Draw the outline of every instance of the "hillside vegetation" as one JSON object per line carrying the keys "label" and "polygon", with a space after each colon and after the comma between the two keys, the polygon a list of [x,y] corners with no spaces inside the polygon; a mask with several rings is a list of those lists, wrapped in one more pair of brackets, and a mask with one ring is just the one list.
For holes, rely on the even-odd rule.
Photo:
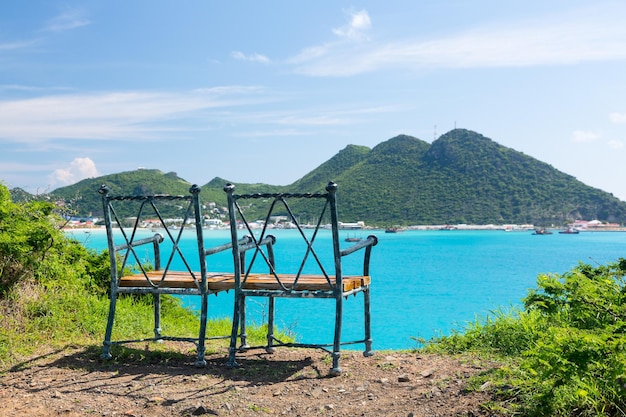
{"label": "hillside vegetation", "polygon": [[[530,223],[538,225],[559,225],[579,219],[626,223],[626,204],[609,193],[589,186],[541,161],[502,145],[473,131],[456,129],[443,135],[431,144],[411,136],[401,135],[381,143],[372,149],[363,146],[349,145],[327,161],[292,184],[285,186],[261,184],[237,184],[237,193],[283,191],[300,192],[322,191],[329,180],[339,183],[340,218],[343,222],[364,221],[370,225],[453,224],[485,224]],[[101,205],[97,191],[101,183],[106,183],[114,194],[162,193],[167,194],[186,194],[191,184],[172,173],[144,169],[84,180],[71,186],[60,188],[50,193],[49,199],[63,202],[76,213],[83,216],[101,214]],[[202,186],[201,201],[225,206],[225,193],[221,190],[229,180],[217,177]]]}

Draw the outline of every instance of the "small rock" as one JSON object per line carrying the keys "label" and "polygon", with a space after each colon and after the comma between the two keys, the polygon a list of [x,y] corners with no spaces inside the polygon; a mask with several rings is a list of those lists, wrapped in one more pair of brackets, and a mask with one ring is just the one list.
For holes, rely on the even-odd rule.
{"label": "small rock", "polygon": [[399,376],[398,377],[398,382],[409,382],[410,380],[410,378],[408,374],[403,374]]}
{"label": "small rock", "polygon": [[420,374],[422,377],[427,378],[433,375],[434,374],[434,370],[432,369],[427,369],[420,372]]}
{"label": "small rock", "polygon": [[192,413],[192,415],[217,415],[219,414],[215,411],[207,408],[202,405],[199,405]]}

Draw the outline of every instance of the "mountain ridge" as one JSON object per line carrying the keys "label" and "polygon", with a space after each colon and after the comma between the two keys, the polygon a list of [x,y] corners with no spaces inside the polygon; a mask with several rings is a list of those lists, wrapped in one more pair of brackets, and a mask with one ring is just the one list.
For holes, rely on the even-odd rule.
{"label": "mountain ridge", "polygon": [[[561,224],[581,219],[626,223],[626,204],[609,193],[584,184],[572,176],[557,170],[549,164],[502,145],[476,132],[464,129],[455,129],[442,135],[431,143],[406,135],[398,135],[370,148],[358,145],[348,145],[328,160],[291,184],[283,186],[264,184],[236,184],[238,193],[265,192],[310,192],[323,190],[329,180],[339,183],[338,199],[342,222],[365,220],[368,224],[389,225],[432,224],[484,224],[531,223],[541,225]],[[166,173],[156,170],[142,169],[83,180],[73,185],[54,190],[47,197],[72,206],[80,215],[97,214],[101,204],[96,190],[101,183],[106,182],[114,194],[134,194],[149,193],[186,194],[192,184],[172,172]],[[215,177],[202,186],[201,201],[225,205],[225,195],[221,188],[230,180]]]}

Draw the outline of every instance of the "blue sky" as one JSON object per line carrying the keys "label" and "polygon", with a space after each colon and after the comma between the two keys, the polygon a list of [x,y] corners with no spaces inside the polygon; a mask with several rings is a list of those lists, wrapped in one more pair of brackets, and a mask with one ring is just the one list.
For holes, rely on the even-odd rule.
{"label": "blue sky", "polygon": [[476,131],[497,142],[548,163],[585,183],[626,199],[626,2],[564,0],[511,2],[479,0],[416,1],[412,0],[291,2],[274,0],[229,2],[203,1],[36,0],[0,2],[0,180],[9,186],[40,193],[87,178],[146,167],[175,172],[187,181],[203,184],[217,176],[236,182],[292,183],[352,143],[372,147],[401,133],[429,141],[457,126]]}

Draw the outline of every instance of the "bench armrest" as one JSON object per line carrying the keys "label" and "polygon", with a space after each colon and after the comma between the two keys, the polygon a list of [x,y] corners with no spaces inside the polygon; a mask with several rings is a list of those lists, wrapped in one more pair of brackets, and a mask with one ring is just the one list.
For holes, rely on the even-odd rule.
{"label": "bench armrest", "polygon": [[[255,248],[257,245],[255,244],[250,236],[245,236],[238,240],[239,252],[244,252],[251,249]],[[232,243],[228,243],[206,249],[205,251],[205,255],[210,255],[224,251],[232,248]],[[276,239],[273,235],[269,235],[257,244],[261,246],[265,245],[270,246],[275,243]]]}
{"label": "bench armrest", "polygon": [[[154,270],[160,270],[161,266],[160,244],[164,241],[164,237],[161,233],[156,233],[152,236],[134,241],[129,244],[128,242],[123,244],[115,245],[114,250],[116,253],[123,250],[128,250],[133,253],[139,263],[133,248],[149,244],[152,244],[154,253]],[[141,270],[143,271],[143,266],[140,265]]]}
{"label": "bench armrest", "polygon": [[340,256],[345,256],[364,248],[370,248],[378,243],[378,238],[374,235],[369,235],[366,239],[362,240],[347,248],[340,251]]}
{"label": "bench armrest", "polygon": [[367,276],[371,275],[369,274],[370,260],[372,247],[378,243],[378,238],[374,235],[370,235],[364,240],[362,240],[347,248],[339,252],[341,257],[351,254],[357,251],[365,248],[363,263],[363,275]]}
{"label": "bench armrest", "polygon": [[[205,255],[210,255],[224,251],[232,248],[232,243],[230,242],[225,244],[224,244],[206,249],[205,250]],[[239,240],[238,243],[240,246],[246,244],[252,240],[249,236],[245,236]]]}
{"label": "bench armrest", "polygon": [[151,243],[153,243],[157,249],[157,245],[163,242],[164,238],[162,234],[156,232],[153,236],[138,240],[132,242],[132,244],[130,245],[126,243],[113,246],[116,252],[127,249],[130,247],[135,247]]}

